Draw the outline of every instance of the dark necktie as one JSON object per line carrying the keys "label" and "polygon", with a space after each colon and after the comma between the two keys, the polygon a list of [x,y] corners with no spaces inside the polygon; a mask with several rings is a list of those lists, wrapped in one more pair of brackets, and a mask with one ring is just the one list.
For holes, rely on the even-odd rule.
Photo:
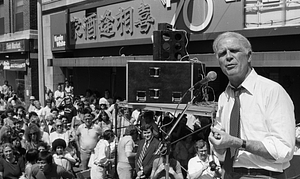
{"label": "dark necktie", "polygon": [[[230,128],[229,133],[231,136],[240,137],[240,99],[239,99],[241,88],[234,88],[234,97],[235,99],[234,104],[231,112],[230,121]],[[227,148],[227,150],[224,163],[224,169],[226,173],[229,172],[231,172],[233,168],[233,163],[235,156],[237,152],[237,149],[231,148]]]}
{"label": "dark necktie", "polygon": [[145,141],[145,145],[143,147],[138,159],[137,164],[139,168],[142,168],[143,167],[142,163],[146,152],[148,147],[148,143],[150,142]]}

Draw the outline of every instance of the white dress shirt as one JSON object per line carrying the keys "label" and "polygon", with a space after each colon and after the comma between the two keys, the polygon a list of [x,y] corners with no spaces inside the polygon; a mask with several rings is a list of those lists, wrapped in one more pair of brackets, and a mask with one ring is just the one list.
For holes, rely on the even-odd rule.
{"label": "white dress shirt", "polygon": [[[242,139],[249,140],[261,141],[267,150],[276,160],[272,161],[245,151],[240,150],[234,163],[233,167],[260,168],[268,170],[281,172],[285,169],[289,167],[289,161],[293,156],[295,141],[295,125],[294,106],[292,101],[284,88],[277,83],[259,75],[253,69],[241,85],[243,89],[240,95],[240,119],[241,127],[240,133]],[[230,121],[230,115],[234,102],[234,93],[229,84],[225,91],[219,96],[217,116],[216,120],[220,122],[225,131],[229,133]]]}

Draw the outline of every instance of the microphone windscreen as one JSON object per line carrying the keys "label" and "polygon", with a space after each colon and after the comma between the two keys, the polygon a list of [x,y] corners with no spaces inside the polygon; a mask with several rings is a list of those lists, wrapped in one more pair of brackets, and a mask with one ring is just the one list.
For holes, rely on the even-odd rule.
{"label": "microphone windscreen", "polygon": [[217,73],[214,71],[210,71],[207,75],[207,79],[210,81],[212,81],[216,80],[217,76]]}

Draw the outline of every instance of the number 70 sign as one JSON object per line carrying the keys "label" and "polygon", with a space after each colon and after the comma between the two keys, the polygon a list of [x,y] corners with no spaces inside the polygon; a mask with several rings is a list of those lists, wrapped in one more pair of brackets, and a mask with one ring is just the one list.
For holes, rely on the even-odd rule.
{"label": "number 70 sign", "polygon": [[[204,21],[199,25],[193,25],[188,18],[188,14],[187,9],[188,11],[188,6],[191,0],[180,0],[178,7],[176,10],[174,15],[170,24],[173,26],[174,26],[180,12],[183,10],[183,19],[186,26],[192,31],[197,32],[201,31],[207,27],[211,20],[213,15],[213,0],[205,0],[206,1],[207,5],[207,13]],[[197,10],[201,11],[201,10],[198,5],[193,8],[193,11]],[[203,0],[197,0],[198,1],[205,1]]]}

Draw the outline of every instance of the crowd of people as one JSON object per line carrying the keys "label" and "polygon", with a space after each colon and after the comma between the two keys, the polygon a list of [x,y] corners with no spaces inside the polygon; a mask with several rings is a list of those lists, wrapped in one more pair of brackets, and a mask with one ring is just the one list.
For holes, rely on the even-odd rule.
{"label": "crowd of people", "polygon": [[288,167],[295,151],[299,146],[299,137],[295,138],[299,133],[299,129],[295,130],[294,106],[286,91],[277,83],[257,74],[251,64],[252,56],[252,48],[250,42],[243,35],[233,32],[227,32],[218,36],[214,42],[213,48],[223,73],[228,77],[229,83],[226,90],[219,96],[217,114],[214,120],[201,116],[174,114],[167,112],[158,112],[127,108],[121,105],[122,98],[111,99],[107,90],[103,98],[98,98],[91,90],[87,90],[85,95],[77,96],[73,94],[73,88],[68,82],[63,85],[59,84],[57,90],[49,93],[44,107],[32,96],[30,105],[26,109],[22,104],[15,103],[16,97],[6,95],[7,102],[1,117],[0,141],[1,145],[0,172],[0,178],[65,178],[76,178],[76,172],[88,172],[91,179],[113,178],[128,179],[161,179],[167,177],[173,179],[226,178],[287,178],[285,171]]}
{"label": "crowd of people", "polygon": [[[123,100],[117,97],[113,100],[109,97],[109,93],[106,89],[104,97],[100,98],[93,94],[91,90],[86,90],[86,94],[78,96],[73,94],[73,89],[64,84],[59,84],[55,92],[48,92],[44,107],[34,96],[30,96],[30,104],[5,105],[1,115],[1,125],[0,134],[1,152],[0,177],[5,178],[48,178],[52,177],[75,178],[79,172],[89,172],[91,178],[144,178],[162,178],[165,174],[166,157],[158,150],[165,135],[177,119],[170,113],[157,112],[126,108],[118,105]],[[180,123],[172,133],[168,155],[170,159],[170,166],[168,170],[171,178],[179,179],[188,176],[188,163],[197,153],[198,147],[204,150],[198,154],[209,156],[207,141],[209,133],[207,129],[191,135],[193,130],[200,129],[202,120],[202,126],[211,123],[211,118],[183,115]],[[195,141],[201,139],[202,143],[201,147],[194,145]],[[193,125],[189,127],[186,125],[188,120],[193,120]],[[202,160],[208,164],[208,157]],[[203,170],[210,166],[205,165]],[[67,86],[71,90],[66,90]]]}

